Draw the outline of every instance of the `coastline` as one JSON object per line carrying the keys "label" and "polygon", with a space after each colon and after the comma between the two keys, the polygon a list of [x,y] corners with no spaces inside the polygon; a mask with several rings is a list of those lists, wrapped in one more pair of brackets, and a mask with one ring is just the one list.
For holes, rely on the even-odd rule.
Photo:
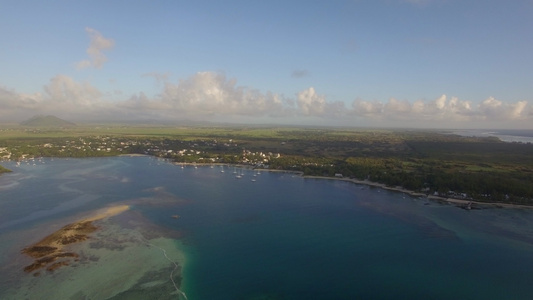
{"label": "coastline", "polygon": [[474,209],[475,208],[520,208],[533,209],[533,206],[516,204],[507,203],[491,202],[482,202],[478,201],[441,197],[442,196],[429,195],[422,193],[409,190],[399,187],[391,187],[384,184],[370,181],[366,180],[362,180],[347,178],[336,177],[318,176],[314,176],[304,175],[301,177],[308,179],[319,179],[336,180],[350,182],[357,184],[369,186],[376,187],[388,190],[407,194],[411,196],[418,197],[425,197],[431,200],[439,202],[451,204],[464,208],[470,205],[475,205]]}
{"label": "coastline", "polygon": [[288,173],[298,175],[305,179],[316,179],[335,180],[351,182],[357,184],[375,187],[407,194],[414,197],[425,197],[430,200],[455,205],[458,207],[465,208],[470,206],[474,209],[487,208],[518,208],[533,209],[533,205],[529,205],[495,202],[484,202],[472,200],[459,199],[432,195],[405,189],[400,187],[391,187],[381,183],[365,180],[361,180],[349,178],[337,177],[306,175],[301,171],[277,169],[255,168],[253,166],[240,164],[216,163],[187,163],[171,162],[175,165],[190,166],[224,166],[251,169],[259,171],[271,172]]}
{"label": "coastline", "polygon": [[[520,204],[497,202],[485,202],[473,200],[458,199],[432,195],[405,189],[400,187],[391,187],[381,183],[371,181],[337,177],[306,175],[301,171],[261,168],[257,168],[251,165],[243,164],[222,163],[208,162],[194,163],[186,162],[175,162],[168,158],[161,158],[174,165],[189,166],[219,166],[236,167],[246,169],[251,169],[261,171],[276,172],[291,173],[307,178],[337,180],[348,181],[359,184],[376,187],[408,194],[417,197],[426,197],[431,200],[452,204],[454,204],[463,208],[470,205],[474,205],[474,208],[488,207],[499,208],[522,208],[533,209],[533,205]],[[155,156],[147,154],[120,154],[115,157],[148,157],[159,158]],[[0,189],[4,188],[8,188],[12,186],[12,184],[0,186]]]}

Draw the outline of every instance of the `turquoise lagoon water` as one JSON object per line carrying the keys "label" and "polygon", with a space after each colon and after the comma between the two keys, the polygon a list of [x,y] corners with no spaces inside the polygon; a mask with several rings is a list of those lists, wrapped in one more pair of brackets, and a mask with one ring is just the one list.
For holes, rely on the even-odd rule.
{"label": "turquoise lagoon water", "polygon": [[[0,177],[0,287],[0,299],[70,299],[277,299],[531,299],[533,295],[533,209],[488,209],[468,211],[400,193],[334,180],[305,179],[290,173],[268,172],[217,166],[183,167],[149,157],[117,157],[90,159],[48,159],[18,166],[13,161],[3,164],[15,172]],[[21,271],[31,260],[20,254],[20,250],[69,223],[82,218],[99,209],[126,203],[131,209],[119,215],[95,223],[101,227],[89,240],[73,247],[81,256],[80,261],[51,272],[43,271],[36,277]],[[237,179],[234,170],[243,176]]]}

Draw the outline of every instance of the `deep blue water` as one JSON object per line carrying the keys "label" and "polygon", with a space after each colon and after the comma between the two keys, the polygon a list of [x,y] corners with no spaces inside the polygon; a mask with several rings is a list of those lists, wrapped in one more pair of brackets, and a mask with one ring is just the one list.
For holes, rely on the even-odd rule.
{"label": "deep blue water", "polygon": [[[18,167],[12,162],[3,165],[16,171],[0,178],[0,238],[12,232],[40,226],[68,216],[103,207],[112,203],[128,203],[153,223],[180,234],[187,263],[183,271],[183,288],[190,300],[195,299],[531,299],[533,295],[533,209],[489,209],[468,211],[395,192],[332,180],[305,179],[290,173],[263,172],[235,169],[244,176],[236,180],[233,167],[207,167],[178,166],[147,157],[119,157],[78,160],[57,159]],[[1,248],[3,261],[25,242],[8,238]],[[181,217],[177,220],[169,216],[176,214]]]}

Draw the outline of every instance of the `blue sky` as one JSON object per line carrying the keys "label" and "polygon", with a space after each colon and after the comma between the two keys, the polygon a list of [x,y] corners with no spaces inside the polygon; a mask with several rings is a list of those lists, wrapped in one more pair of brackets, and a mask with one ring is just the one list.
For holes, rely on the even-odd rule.
{"label": "blue sky", "polygon": [[19,121],[37,114],[52,114],[74,121],[170,121],[193,120],[219,122],[394,127],[533,128],[533,0],[497,1],[479,0],[379,0],[325,1],[25,1],[0,1],[0,121]]}

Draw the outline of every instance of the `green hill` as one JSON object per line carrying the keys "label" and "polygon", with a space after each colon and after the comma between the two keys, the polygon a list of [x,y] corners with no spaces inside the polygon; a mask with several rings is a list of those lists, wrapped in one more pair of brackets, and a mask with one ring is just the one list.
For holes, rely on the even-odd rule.
{"label": "green hill", "polygon": [[76,124],[59,118],[51,115],[45,116],[41,115],[37,115],[25,121],[20,123],[20,124],[24,126],[39,127],[69,127],[76,126]]}

